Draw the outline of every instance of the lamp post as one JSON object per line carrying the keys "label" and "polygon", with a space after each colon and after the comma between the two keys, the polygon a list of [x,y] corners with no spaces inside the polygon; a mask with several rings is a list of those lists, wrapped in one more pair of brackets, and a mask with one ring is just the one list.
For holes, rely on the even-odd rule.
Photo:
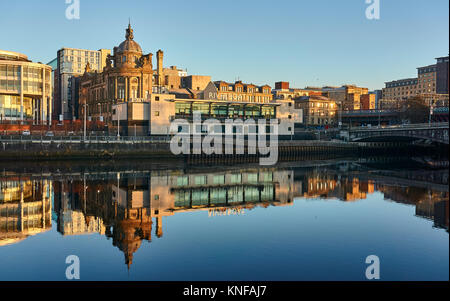
{"label": "lamp post", "polygon": [[431,128],[432,121],[433,109],[434,109],[432,101],[430,101],[429,117],[429,125]]}
{"label": "lamp post", "polygon": [[102,118],[102,104],[100,103],[98,103],[99,110],[100,112],[99,121],[103,121]]}
{"label": "lamp post", "polygon": [[381,111],[378,107],[378,128],[382,127],[381,126]]}
{"label": "lamp post", "polygon": [[84,141],[86,141],[86,135],[87,119],[86,121],[87,117],[87,112],[88,104],[85,103],[84,106],[84,132],[83,137],[84,135]]}
{"label": "lamp post", "polygon": [[117,106],[116,112],[117,116],[117,139],[120,139],[120,118],[119,111],[120,107],[118,103]]}

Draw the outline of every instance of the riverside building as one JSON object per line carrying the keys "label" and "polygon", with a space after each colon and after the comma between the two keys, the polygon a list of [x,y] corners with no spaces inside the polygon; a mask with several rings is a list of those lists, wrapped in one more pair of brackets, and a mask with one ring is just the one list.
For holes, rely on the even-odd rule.
{"label": "riverside building", "polygon": [[51,124],[52,106],[52,85],[51,76],[52,68],[47,65],[30,61],[26,55],[14,52],[0,50],[0,122],[9,122],[43,124]]}
{"label": "riverside building", "polygon": [[[170,131],[171,123],[176,119],[182,119],[191,120],[195,111],[200,111],[203,119],[215,118],[222,122],[226,119],[239,119],[243,120],[254,119],[279,119],[280,130],[279,134],[290,138],[294,133],[294,123],[302,122],[302,116],[292,104],[274,102],[271,87],[267,85],[259,86],[238,82],[231,84],[221,81],[212,83],[210,76],[188,75],[176,67],[164,68],[163,63],[164,52],[160,50],[156,52],[157,66],[153,69],[152,54],[143,54],[141,47],[134,39],[133,30],[130,25],[126,30],[125,41],[113,49],[113,55],[108,55],[106,59],[106,65],[102,72],[96,72],[87,65],[79,83],[79,116],[94,121],[102,121],[107,124],[110,134],[137,136],[148,135],[160,135],[164,136],[176,134]],[[280,106],[286,106],[286,109],[278,110]],[[280,118],[283,113],[287,118]]]}

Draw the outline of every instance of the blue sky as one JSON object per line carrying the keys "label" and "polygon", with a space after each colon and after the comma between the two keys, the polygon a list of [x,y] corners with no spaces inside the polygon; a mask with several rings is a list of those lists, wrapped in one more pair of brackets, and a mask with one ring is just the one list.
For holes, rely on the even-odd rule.
{"label": "blue sky", "polygon": [[155,53],[159,48],[165,52],[165,66],[175,65],[187,69],[190,74],[212,75],[213,80],[233,81],[238,78],[244,81],[259,84],[267,83],[273,86],[275,81],[290,81],[292,87],[351,84],[356,84],[374,89],[383,87],[385,81],[416,76],[416,67],[435,63],[434,58],[449,54],[449,0],[381,0],[381,20],[367,20],[365,14],[367,4],[362,0],[239,0],[220,1],[206,0],[127,0],[81,0],[80,20],[66,20],[65,13],[67,5],[64,0],[28,0],[12,1],[0,0],[0,28],[1,32],[0,49],[20,52],[28,55],[30,59],[46,63],[56,57],[57,50],[63,47],[94,49],[107,48],[111,49],[123,40],[129,17],[135,32],[135,39],[146,53]]}

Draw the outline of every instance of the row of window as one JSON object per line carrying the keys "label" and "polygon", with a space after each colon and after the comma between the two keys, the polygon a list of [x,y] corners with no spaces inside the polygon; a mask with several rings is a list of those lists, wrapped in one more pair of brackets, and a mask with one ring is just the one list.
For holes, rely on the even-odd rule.
{"label": "row of window", "polygon": [[[194,129],[194,134],[221,134],[226,133],[226,126],[222,124],[221,125],[217,124],[218,125],[197,125]],[[259,130],[264,128],[257,125],[233,125],[232,130],[234,134],[255,134],[259,133]],[[186,125],[184,126],[180,125],[178,128],[178,133],[182,133],[187,134],[190,128]],[[265,125],[265,133],[274,133],[274,126]],[[159,117],[159,111],[157,115]],[[290,132],[290,127],[289,130]]]}
{"label": "row of window", "polygon": [[[21,70],[20,66],[10,65],[0,65],[0,78],[17,79],[19,80],[21,76]],[[33,67],[23,66],[23,78],[29,80],[35,79],[41,81],[42,81],[42,69]],[[50,76],[50,71],[46,70],[46,79],[49,80]]]}
{"label": "row of window", "polygon": [[[9,91],[17,93],[19,93],[20,89],[20,81],[18,80],[10,80],[0,79],[0,90]],[[23,92],[25,93],[29,93],[38,94],[42,93],[42,89],[43,85],[41,82],[34,82],[24,81],[23,84]],[[50,85],[46,83],[46,91],[48,92],[50,89]]]}
{"label": "row of window", "polygon": [[219,99],[227,101],[240,101],[259,102],[267,102],[271,100],[271,97],[269,96],[258,96],[252,95],[234,94],[220,94],[219,97]]}
{"label": "row of window", "polygon": [[404,86],[415,85],[417,84],[417,80],[413,80],[415,81],[409,81],[393,83],[388,83],[386,84],[386,88],[399,87]]}
{"label": "row of window", "polygon": [[175,206],[180,207],[203,206],[224,204],[225,202],[232,203],[252,202],[267,201],[272,201],[274,198],[274,189],[273,185],[265,185],[261,192],[258,187],[233,188],[229,189],[221,188],[214,188],[209,190],[179,191],[175,192]]}
{"label": "row of window", "polygon": [[419,74],[434,72],[436,72],[436,67],[431,67],[429,68],[420,68],[418,71]]}
{"label": "row of window", "polygon": [[[225,175],[214,175],[212,178],[212,183],[208,183],[208,176],[204,175],[196,176],[192,177],[186,176],[181,176],[177,177],[177,181],[176,185],[179,187],[185,187],[191,185],[203,186],[208,184],[213,185],[224,185],[226,180],[225,179]],[[245,174],[247,177],[246,183],[255,184],[259,182],[273,182],[273,172],[265,172],[263,173],[251,173]],[[229,183],[233,185],[236,184],[242,184],[242,174],[231,174],[229,177]],[[193,183],[190,183],[190,179],[193,179]]]}
{"label": "row of window", "polygon": [[[11,118],[21,118],[21,102],[19,96],[5,95],[0,95],[0,121],[4,119]],[[23,102],[23,111],[24,119],[33,119],[33,99],[28,97],[24,97]]]}
{"label": "row of window", "polygon": [[275,108],[272,106],[242,105],[231,105],[227,106],[222,104],[195,103],[189,103],[177,102],[175,105],[175,111],[176,115],[192,115],[192,112],[199,112],[203,115],[218,117],[230,117],[243,116],[262,117],[275,118]]}

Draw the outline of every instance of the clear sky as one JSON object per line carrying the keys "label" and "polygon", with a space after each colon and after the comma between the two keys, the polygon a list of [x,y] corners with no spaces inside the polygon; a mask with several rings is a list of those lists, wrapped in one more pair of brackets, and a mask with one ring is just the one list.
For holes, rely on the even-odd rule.
{"label": "clear sky", "polygon": [[445,56],[449,54],[449,0],[380,0],[381,15],[379,20],[367,20],[365,12],[368,5],[364,0],[238,0],[220,1],[204,0],[81,0],[80,20],[66,20],[66,0],[26,0],[14,1],[0,0],[0,49],[24,53],[32,60],[46,63],[56,57],[57,50],[63,47],[88,49],[113,48],[123,41],[129,17],[134,29],[135,39],[146,53],[155,53],[159,48],[165,52],[165,66],[175,65],[187,69],[190,74],[211,75],[214,80],[234,81],[238,78],[245,82],[274,85],[275,81],[291,81],[291,87],[355,84],[375,89],[384,87],[384,81],[417,76],[416,67],[434,64],[436,57]]}

